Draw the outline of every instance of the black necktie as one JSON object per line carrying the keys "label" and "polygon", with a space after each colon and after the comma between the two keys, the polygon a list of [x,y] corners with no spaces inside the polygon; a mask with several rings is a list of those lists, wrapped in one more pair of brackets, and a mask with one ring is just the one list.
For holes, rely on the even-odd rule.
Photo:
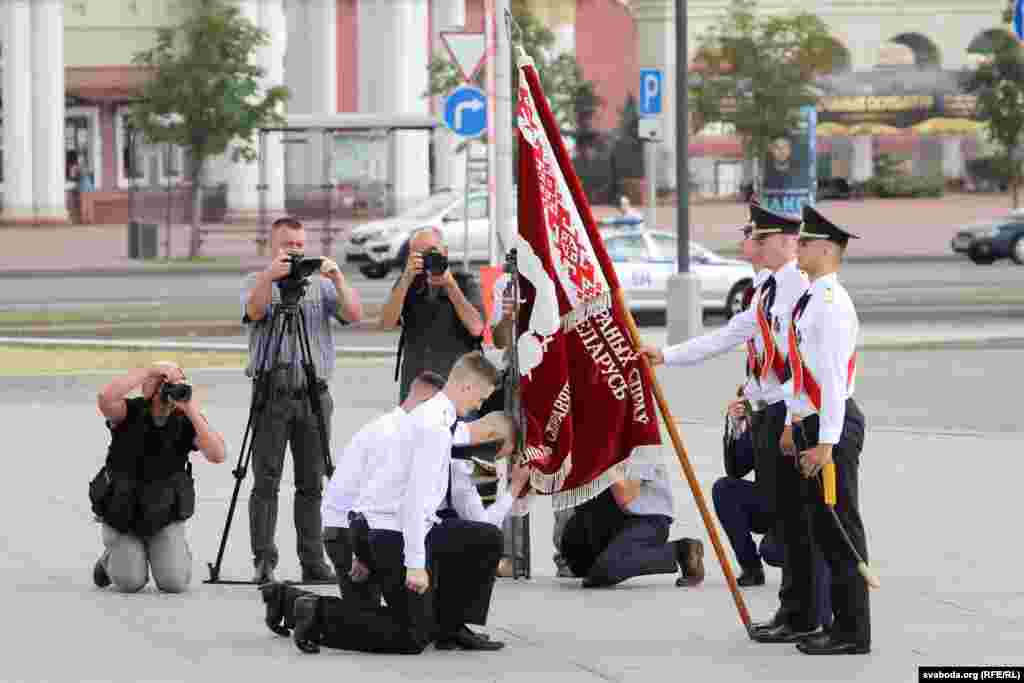
{"label": "black necktie", "polygon": [[771,310],[774,303],[776,292],[776,278],[771,274],[762,286],[761,304],[767,321],[771,324],[772,318]]}
{"label": "black necktie", "polygon": [[[455,510],[452,502],[451,485],[451,467],[450,456],[449,458],[449,466],[447,474],[447,485],[445,497],[445,508],[452,510]],[[452,425],[450,429],[453,438],[458,424],[458,419]]]}
{"label": "black necktie", "polygon": [[811,297],[811,290],[808,289],[797,302],[794,308],[793,315],[794,321],[799,319],[808,304]]}

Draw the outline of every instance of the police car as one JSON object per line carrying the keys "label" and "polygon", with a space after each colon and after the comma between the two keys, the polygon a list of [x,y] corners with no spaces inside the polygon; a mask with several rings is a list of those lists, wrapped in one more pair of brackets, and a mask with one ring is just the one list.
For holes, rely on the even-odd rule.
{"label": "police car", "polygon": [[[614,219],[599,224],[603,241],[631,309],[635,311],[665,311],[667,282],[669,277],[677,271],[677,236],[673,232],[645,227],[641,220],[633,219]],[[690,241],[690,268],[699,278],[702,306],[705,313],[714,312],[730,317],[741,310],[744,290],[753,283],[754,270],[748,262],[722,257],[696,243]]]}

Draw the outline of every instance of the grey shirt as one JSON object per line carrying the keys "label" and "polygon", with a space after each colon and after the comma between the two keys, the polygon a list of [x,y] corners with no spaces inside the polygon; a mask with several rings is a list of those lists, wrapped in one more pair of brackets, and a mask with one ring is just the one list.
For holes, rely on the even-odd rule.
{"label": "grey shirt", "polygon": [[[406,398],[413,379],[422,371],[433,371],[445,378],[461,355],[479,348],[480,339],[471,337],[444,289],[437,289],[432,292],[425,286],[421,289],[410,288],[405,298],[400,321],[404,336],[403,341],[400,398],[403,402]],[[483,310],[480,289],[475,277],[455,272],[456,280],[467,300],[482,314]]]}
{"label": "grey shirt", "polygon": [[[318,379],[329,382],[335,366],[335,347],[331,326],[331,319],[336,318],[339,310],[338,294],[334,284],[327,278],[314,273],[300,301],[300,308],[304,315],[309,339],[312,359]],[[265,317],[258,321],[250,321],[246,313],[246,305],[250,293],[255,286],[258,274],[254,273],[246,276],[243,281],[241,297],[243,323],[247,325],[249,337],[249,364],[246,369],[246,375],[252,377],[257,370],[264,368],[264,353],[273,354],[275,348],[267,348],[281,335],[275,334],[269,345],[267,339],[274,309],[281,301],[279,286],[275,281],[272,287],[272,301],[267,307]],[[299,337],[298,322],[296,318],[293,334],[284,334],[275,364],[280,367],[283,363],[289,365],[284,371],[288,385],[297,388],[306,385],[301,366],[302,356],[298,343]]]}
{"label": "grey shirt", "polygon": [[625,478],[631,480],[640,480],[641,484],[638,496],[626,506],[628,514],[635,515],[663,515],[670,518],[674,518],[674,502],[666,465],[653,463],[628,464]]}

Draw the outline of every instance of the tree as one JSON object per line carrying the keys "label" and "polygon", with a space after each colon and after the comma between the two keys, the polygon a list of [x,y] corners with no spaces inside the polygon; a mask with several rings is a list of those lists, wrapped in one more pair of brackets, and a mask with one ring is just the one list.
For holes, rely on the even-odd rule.
{"label": "tree", "polygon": [[788,136],[799,125],[799,107],[816,104],[817,98],[813,85],[814,76],[831,72],[841,59],[841,50],[820,18],[807,12],[763,17],[758,14],[756,0],[732,0],[719,22],[699,38],[696,69],[701,74],[690,83],[691,106],[698,121],[731,123],[742,140],[746,156],[755,161],[755,183],[759,185],[760,167],[770,144],[776,138]]}
{"label": "tree", "polygon": [[192,0],[193,6],[187,18],[178,27],[159,29],[155,47],[135,54],[133,63],[153,69],[153,78],[143,87],[140,97],[131,107],[130,121],[134,129],[140,131],[149,142],[179,145],[188,150],[191,163],[189,174],[192,185],[192,220],[189,256],[198,257],[202,200],[202,182],[207,161],[235,144],[236,159],[255,160],[253,138],[259,127],[283,121],[279,110],[288,97],[288,90],[281,85],[262,90],[260,80],[265,77],[265,70],[252,63],[256,50],[269,41],[268,35],[243,16],[238,8],[225,0]]}
{"label": "tree", "polygon": [[[601,101],[597,95],[593,82],[586,80],[574,56],[567,54],[554,55],[555,37],[553,32],[531,13],[523,0],[511,0],[512,16],[522,33],[513,32],[515,43],[522,46],[534,61],[543,88],[559,126],[563,128],[577,127],[579,123],[578,113],[593,113]],[[445,52],[436,54],[428,63],[428,96],[444,95],[463,83],[460,72]],[[518,70],[514,69],[512,106],[514,111],[516,102]],[[484,89],[484,69],[480,70],[473,84]]]}
{"label": "tree", "polygon": [[976,95],[977,117],[986,122],[989,139],[997,145],[996,165],[1004,175],[1012,190],[1013,207],[1018,209],[1020,183],[1024,174],[1020,157],[1022,134],[1024,130],[1024,50],[1018,42],[1007,34],[1005,40],[994,40],[990,58],[981,63],[976,70],[967,74],[963,84],[965,91]]}

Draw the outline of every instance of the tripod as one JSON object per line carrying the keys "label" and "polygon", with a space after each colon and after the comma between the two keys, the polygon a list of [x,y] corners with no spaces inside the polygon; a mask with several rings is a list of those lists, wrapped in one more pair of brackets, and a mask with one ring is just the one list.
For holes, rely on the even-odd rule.
{"label": "tripod", "polygon": [[326,476],[330,478],[334,471],[329,449],[326,427],[315,368],[313,364],[306,319],[299,303],[309,284],[308,279],[288,277],[279,282],[281,302],[274,307],[267,333],[261,342],[262,360],[261,367],[253,373],[253,386],[249,413],[237,464],[232,473],[236,479],[215,563],[208,563],[211,578],[203,583],[216,584],[253,585],[253,581],[220,579],[220,570],[242,482],[246,478],[255,443],[251,437],[255,425],[259,424],[272,397],[273,387],[272,378],[285,338],[289,338],[289,350],[293,352],[297,341],[306,385],[306,397],[311,411],[315,416]]}

